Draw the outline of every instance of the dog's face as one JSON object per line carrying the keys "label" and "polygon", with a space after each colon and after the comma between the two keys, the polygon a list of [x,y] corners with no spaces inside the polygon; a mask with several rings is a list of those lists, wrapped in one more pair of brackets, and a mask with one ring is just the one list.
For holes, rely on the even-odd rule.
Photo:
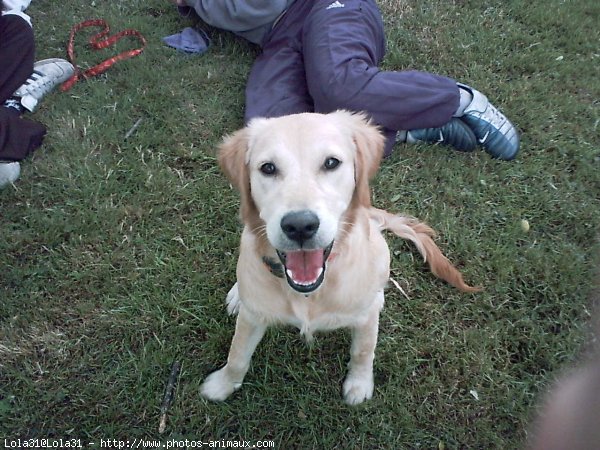
{"label": "dog's face", "polygon": [[326,115],[307,113],[272,119],[256,119],[246,128],[226,139],[221,148],[219,156],[221,167],[242,195],[242,218],[257,235],[265,234],[268,242],[276,251],[283,265],[288,283],[294,290],[304,293],[312,292],[320,286],[324,279],[329,255],[335,240],[341,238],[351,216],[349,212],[354,208],[370,204],[368,180],[377,169],[383,150],[383,138],[376,128],[368,124],[363,116],[340,111]]}

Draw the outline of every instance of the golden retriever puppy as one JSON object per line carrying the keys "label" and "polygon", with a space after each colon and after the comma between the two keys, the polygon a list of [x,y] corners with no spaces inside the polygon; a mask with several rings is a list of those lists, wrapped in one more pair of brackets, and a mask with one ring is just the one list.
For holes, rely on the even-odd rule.
{"label": "golden retriever puppy", "polygon": [[381,233],[385,229],[413,242],[426,260],[434,273],[462,291],[469,292],[478,290],[464,283],[461,275],[442,254],[431,238],[433,232],[429,227],[409,217],[397,216],[371,206],[369,180],[377,171],[383,151],[383,136],[363,115],[340,111],[328,115],[308,113],[269,119],[255,119],[245,128],[226,138],[221,146],[218,157],[221,168],[241,195],[241,214],[244,225],[237,268],[237,282],[228,294],[228,310],[238,314],[235,332],[226,365],[209,376],[201,387],[202,396],[212,400],[223,400],[241,386],[253,353],[270,324],[292,324],[309,340],[316,331],[346,327],[352,330],[349,370],[343,386],[343,395],[348,404],[358,404],[371,397],[373,392],[373,362],[378,330],[379,313],[384,303],[384,288],[388,282],[390,258],[388,246]]}

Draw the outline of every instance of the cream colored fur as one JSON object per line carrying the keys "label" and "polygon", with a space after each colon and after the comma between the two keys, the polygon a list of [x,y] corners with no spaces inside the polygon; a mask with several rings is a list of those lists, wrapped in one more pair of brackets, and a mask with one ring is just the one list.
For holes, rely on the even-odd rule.
{"label": "cream colored fur", "polygon": [[[378,330],[379,313],[384,303],[384,290],[389,278],[390,252],[381,232],[386,229],[414,243],[435,274],[465,292],[478,290],[465,284],[461,275],[442,254],[432,239],[433,231],[415,219],[391,214],[371,206],[368,181],[377,171],[383,149],[383,136],[363,115],[340,111],[326,115],[307,113],[272,119],[258,119],[224,140],[219,153],[220,166],[241,195],[241,214],[244,225],[237,268],[237,282],[227,296],[228,312],[237,314],[236,328],[226,365],[206,378],[201,390],[203,396],[212,400],[223,400],[242,384],[253,353],[269,325],[292,324],[309,340],[316,331],[346,327],[352,330],[349,371],[343,386],[344,400],[351,405],[361,403],[373,395],[373,362]],[[292,245],[281,230],[281,219],[287,212],[308,208],[317,215],[321,224],[314,239],[317,245],[325,246],[333,240],[333,250],[327,262],[324,281],[316,290],[306,295],[293,290],[285,279],[274,276],[263,263],[263,256],[278,261],[275,249]],[[276,175],[267,175],[260,170],[266,162],[278,168]],[[332,170],[323,169],[328,158],[334,158],[341,163]]]}

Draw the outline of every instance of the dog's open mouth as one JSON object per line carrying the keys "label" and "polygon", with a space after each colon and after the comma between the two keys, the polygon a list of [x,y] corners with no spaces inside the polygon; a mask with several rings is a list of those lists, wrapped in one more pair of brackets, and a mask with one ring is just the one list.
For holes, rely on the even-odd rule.
{"label": "dog's open mouth", "polygon": [[317,289],[323,282],[325,273],[327,260],[331,253],[333,242],[323,249],[289,251],[285,252],[277,249],[277,253],[285,269],[284,271],[288,284],[295,290],[301,293],[309,293]]}

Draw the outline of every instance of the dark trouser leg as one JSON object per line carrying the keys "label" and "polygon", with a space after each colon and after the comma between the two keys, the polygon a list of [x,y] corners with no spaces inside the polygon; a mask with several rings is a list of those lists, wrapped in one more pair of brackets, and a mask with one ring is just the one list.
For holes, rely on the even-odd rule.
{"label": "dark trouser leg", "polygon": [[267,38],[260,56],[256,59],[249,76],[246,87],[246,101],[245,122],[255,117],[276,117],[295,113],[312,112],[314,108],[312,100],[309,95],[306,80],[303,60],[301,39],[303,22],[303,17],[309,12],[312,0],[304,0],[295,2]]}
{"label": "dark trouser leg", "polygon": [[1,63],[0,78],[0,104],[12,96],[12,95],[27,79],[32,74],[35,54],[34,35],[31,27],[24,19],[19,16],[13,15],[0,16],[0,59]]}
{"label": "dark trouser leg", "polygon": [[40,146],[46,133],[46,129],[43,124],[20,117],[19,113],[12,108],[8,108],[0,106],[0,161],[20,161],[24,159]]}
{"label": "dark trouser leg", "polygon": [[257,58],[251,71],[246,88],[246,100],[245,123],[256,117],[276,117],[296,113],[313,111],[313,105],[307,90],[301,53],[296,49],[290,46],[277,49],[268,49]]}
{"label": "dark trouser leg", "polygon": [[388,137],[386,153],[390,152],[395,131],[442,126],[449,121],[459,105],[459,91],[455,81],[445,77],[418,71],[382,71],[377,67],[385,53],[384,32],[380,12],[373,0],[346,0],[342,2],[345,7],[327,8],[332,2],[328,0],[317,0],[304,22],[303,37],[303,55],[308,87],[316,112],[328,112],[342,108],[354,111],[366,111],[376,123],[383,127]]}
{"label": "dark trouser leg", "polygon": [[21,118],[18,110],[1,106],[27,79],[33,72],[35,49],[33,31],[24,19],[15,15],[0,16],[0,62],[1,66],[0,75],[0,160],[18,161],[23,159],[40,146],[47,129],[41,124]]}

